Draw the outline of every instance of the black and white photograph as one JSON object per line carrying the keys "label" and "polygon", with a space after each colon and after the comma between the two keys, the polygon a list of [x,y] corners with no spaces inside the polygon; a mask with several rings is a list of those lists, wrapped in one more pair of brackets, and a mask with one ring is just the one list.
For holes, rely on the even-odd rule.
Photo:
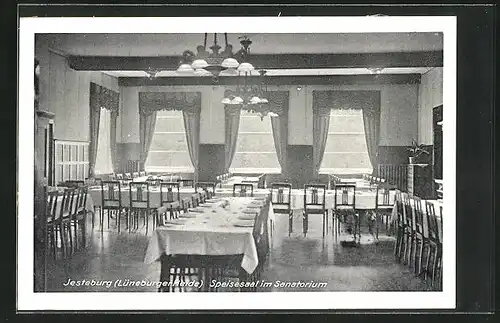
{"label": "black and white photograph", "polygon": [[251,309],[308,309],[369,308],[374,309],[455,308],[455,259],[456,17],[368,16],[364,17],[310,17],[20,18],[19,75],[20,124],[19,143],[20,164],[19,183],[18,254],[19,307],[35,310],[58,309],[74,310]]}

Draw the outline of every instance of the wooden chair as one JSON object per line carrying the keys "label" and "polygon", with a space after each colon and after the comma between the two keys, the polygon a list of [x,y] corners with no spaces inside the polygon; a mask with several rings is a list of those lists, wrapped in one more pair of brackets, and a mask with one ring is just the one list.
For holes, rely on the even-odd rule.
{"label": "wooden chair", "polygon": [[144,171],[140,171],[139,174],[140,177],[146,176],[146,172]]}
{"label": "wooden chair", "polygon": [[78,248],[78,231],[80,228],[82,239],[82,244],[84,249],[86,246],[86,228],[87,216],[88,210],[87,212],[86,207],[88,192],[88,187],[84,186],[77,188],[76,193],[76,204],[73,215],[72,220],[72,224],[74,229],[75,243],[75,248],[79,249]]}
{"label": "wooden chair", "polygon": [[57,240],[58,233],[61,238],[61,244],[65,245],[62,241],[63,234],[59,225],[57,219],[59,215],[57,211],[58,201],[62,204],[62,197],[58,199],[60,192],[54,191],[52,192],[48,192],[47,201],[47,206],[45,216],[46,221],[47,225],[48,244],[52,246],[53,255],[55,260],[57,260],[57,253],[58,239]]}
{"label": "wooden chair", "polygon": [[177,179],[177,181],[180,185],[182,187],[190,187],[194,188],[194,180],[192,179]]}
{"label": "wooden chair", "polygon": [[[442,240],[441,236],[439,232],[439,222],[435,210],[434,204],[427,201],[426,203],[426,207],[428,230],[428,239],[429,245],[427,251],[426,264],[425,269],[426,273],[426,277],[430,277],[432,286],[435,287],[437,283],[439,277],[439,283],[438,287],[441,288],[440,284],[442,280]],[[441,212],[441,222],[442,220],[442,207],[440,207]]]}
{"label": "wooden chair", "polygon": [[132,174],[132,178],[136,178],[141,176],[140,175],[139,172],[133,172]]}
{"label": "wooden chair", "polygon": [[403,262],[406,264],[411,265],[411,257],[413,253],[414,239],[414,231],[415,233],[414,225],[415,221],[414,220],[414,214],[410,195],[407,193],[403,193],[401,194],[403,205],[403,209],[404,215],[403,217],[405,222],[404,227],[407,229],[404,236],[405,240],[403,246],[404,246],[403,253]]}
{"label": "wooden chair", "polygon": [[341,229],[341,223],[343,223],[346,231],[350,234],[353,234],[354,240],[356,242],[356,237],[360,238],[360,223],[359,214],[356,213],[356,185],[350,184],[335,184],[334,189],[334,204],[332,212],[333,228],[333,234],[339,236]]}
{"label": "wooden chair", "polygon": [[233,197],[247,197],[247,196],[251,197],[255,196],[253,194],[253,184],[245,183],[235,183],[237,184],[233,184]]}
{"label": "wooden chair", "polygon": [[212,182],[197,182],[195,185],[195,191],[197,192],[200,190],[207,192],[207,198],[211,198],[216,195],[215,194],[216,187],[216,183]]}
{"label": "wooden chair", "polygon": [[397,215],[396,216],[396,221],[395,225],[396,233],[396,241],[394,251],[394,255],[399,262],[403,256],[403,253],[406,247],[405,244],[407,240],[407,236],[409,232],[408,230],[406,221],[404,217],[405,213],[404,208],[402,197],[403,193],[399,190],[396,190],[395,195],[395,202]]}
{"label": "wooden chair", "polygon": [[[108,230],[110,225],[110,219],[111,213],[115,213],[116,224],[118,229],[118,233],[120,233],[120,217],[122,213],[123,209],[122,202],[122,198],[121,181],[101,181],[101,191],[102,201],[100,221],[101,226],[101,230],[103,230],[104,212],[106,211],[107,215],[108,225]],[[127,223],[128,221],[128,214],[127,216]]]}
{"label": "wooden chair", "polygon": [[115,177],[116,181],[120,181],[124,179],[124,178],[123,174],[116,174]]}
{"label": "wooden chair", "polygon": [[396,186],[384,183],[376,186],[376,190],[375,201],[375,211],[376,232],[375,236],[378,241],[379,236],[379,232],[380,222],[385,223],[385,231],[389,236],[389,229],[390,219],[392,215],[392,211],[394,207],[395,202],[394,198],[391,198],[392,194],[391,194],[395,189]]}
{"label": "wooden chair", "polygon": [[[149,218],[156,210],[150,206],[150,190],[148,182],[130,182],[129,185],[130,202],[129,207],[130,220],[131,219],[134,225],[134,229],[139,230],[139,219],[142,215],[144,218],[144,222],[146,235],[148,234],[148,230]],[[132,226],[129,222],[128,227],[130,232]]]}
{"label": "wooden chair", "polygon": [[413,196],[411,199],[413,204],[414,216],[415,223],[413,227],[413,232],[414,240],[413,238],[414,248],[414,261],[413,265],[415,274],[418,275],[424,274],[422,267],[423,258],[424,250],[428,245],[428,240],[424,233],[424,216],[423,205],[422,201],[419,197]]}
{"label": "wooden chair", "polygon": [[304,195],[303,226],[303,230],[304,238],[307,234],[308,230],[308,220],[310,214],[321,214],[323,217],[323,238],[327,229],[328,218],[327,218],[328,212],[326,208],[325,200],[326,196],[326,185],[322,184],[305,184],[304,187]]}
{"label": "wooden chair", "polygon": [[171,214],[170,215],[170,219],[177,218],[179,214],[181,209],[180,190],[180,184],[177,182],[162,182],[160,185],[160,203],[161,207],[157,211],[158,216],[162,216],[167,213]]}
{"label": "wooden chair", "polygon": [[292,188],[291,184],[287,183],[273,183],[271,186],[271,200],[273,207],[273,212],[276,214],[287,214],[289,219],[289,236],[293,231],[293,211],[291,207]]}
{"label": "wooden chair", "polygon": [[72,188],[64,189],[63,195],[57,198],[61,200],[58,217],[55,220],[54,225],[58,228],[55,230],[60,232],[61,237],[61,241],[63,256],[65,259],[67,255],[66,234],[68,234],[69,239],[69,243],[70,255],[73,251],[73,242],[71,230],[71,225],[72,215],[74,211],[74,205],[76,193],[76,189]]}

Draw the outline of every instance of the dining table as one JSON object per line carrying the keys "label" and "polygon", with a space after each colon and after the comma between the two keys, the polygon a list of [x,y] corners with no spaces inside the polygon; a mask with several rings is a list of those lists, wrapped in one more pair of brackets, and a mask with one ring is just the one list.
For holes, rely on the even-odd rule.
{"label": "dining table", "polygon": [[150,238],[144,258],[144,262],[148,264],[160,260],[163,255],[193,255],[210,256],[243,254],[241,266],[248,274],[252,274],[258,266],[259,260],[257,246],[254,237],[254,225],[257,217],[267,215],[268,220],[273,217],[272,205],[268,199],[252,197],[229,197],[223,198],[217,197],[208,201],[205,205],[190,209],[187,213],[179,215],[178,219],[172,219],[165,222],[155,230]]}
{"label": "dining table", "polygon": [[260,177],[252,176],[232,176],[226,180],[222,182],[221,182],[220,186],[223,188],[230,188],[232,189],[234,184],[252,184],[255,190],[257,188],[260,180]]}

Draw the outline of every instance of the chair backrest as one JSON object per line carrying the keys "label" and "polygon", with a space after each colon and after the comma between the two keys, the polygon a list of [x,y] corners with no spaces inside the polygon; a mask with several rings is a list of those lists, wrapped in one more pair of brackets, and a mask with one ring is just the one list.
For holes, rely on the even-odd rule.
{"label": "chair backrest", "polygon": [[176,201],[180,201],[180,186],[179,182],[161,182],[160,185],[160,201],[162,206],[165,203],[170,203]]}
{"label": "chair backrest", "polygon": [[130,208],[149,208],[150,204],[150,200],[149,183],[147,182],[130,182],[129,184]]}
{"label": "chair backrest", "polygon": [[194,180],[192,179],[182,179],[180,178],[176,180],[180,185],[180,187],[190,187],[194,188]]}
{"label": "chair backrest", "polygon": [[121,181],[102,181],[101,184],[102,206],[104,208],[121,208]]}
{"label": "chair backrest", "polygon": [[306,209],[309,207],[322,207],[322,209],[325,209],[325,205],[326,191],[327,188],[325,184],[304,184],[304,208]]}
{"label": "chair backrest", "polygon": [[378,185],[377,184],[376,191],[376,204],[375,204],[377,208],[381,206],[386,207],[393,206],[395,202],[395,196],[391,193],[396,187],[392,185],[390,185],[386,183],[382,183]]}
{"label": "chair backrest", "polygon": [[76,189],[74,188],[66,188],[62,194],[62,198],[59,217],[60,218],[71,216],[74,213],[75,207],[74,203],[76,202]]}
{"label": "chair backrest", "polygon": [[[58,199],[59,195],[60,197],[60,193],[57,191],[51,191],[53,192],[48,192],[46,209],[46,213],[45,215],[46,219],[55,220],[58,216],[57,211]],[[62,198],[61,201],[62,203]]]}
{"label": "chair backrest", "polygon": [[403,203],[402,199],[402,195],[401,191],[397,189],[396,191],[395,189],[395,202],[397,214],[397,225],[401,226],[405,223],[404,216]]}
{"label": "chair backrest", "polygon": [[334,188],[334,208],[336,209],[340,207],[349,207],[354,209],[356,204],[356,184],[336,184]]}
{"label": "chair backrest", "polygon": [[132,178],[136,178],[141,176],[140,175],[139,172],[133,172],[132,174]]}
{"label": "chair backrest", "polygon": [[198,192],[200,189],[204,191],[209,192],[210,196],[214,196],[215,195],[216,183],[214,182],[196,182],[195,185],[195,192]]}
{"label": "chair backrest", "polygon": [[271,186],[271,201],[273,205],[285,205],[289,207],[290,209],[291,203],[291,197],[292,187],[290,183],[273,183]]}
{"label": "chair backrest", "polygon": [[144,171],[140,171],[139,174],[140,177],[145,176],[146,176],[146,172]]}
{"label": "chair backrest", "polygon": [[233,184],[233,197],[238,197],[236,196],[243,197],[248,196],[253,197],[253,184],[247,183],[235,183],[237,184]]}
{"label": "chair backrest", "polygon": [[413,196],[412,195],[411,199],[414,211],[414,215],[415,227],[416,232],[423,234],[424,217],[424,213],[422,205],[422,201],[419,197]]}
{"label": "chair backrest", "polygon": [[432,241],[436,242],[440,242],[439,233],[439,227],[438,220],[436,214],[434,205],[432,202],[426,201],[425,205],[426,209],[427,220],[428,234],[428,238]]}
{"label": "chair backrest", "polygon": [[88,187],[84,186],[77,188],[77,196],[76,209],[76,213],[84,211],[85,209],[87,198]]}
{"label": "chair backrest", "polygon": [[118,180],[123,180],[124,178],[123,174],[116,174],[115,179]]}
{"label": "chair backrest", "polygon": [[254,224],[253,233],[254,239],[256,243],[258,258],[259,256],[259,262],[264,260],[269,251],[269,246],[270,248],[268,221],[270,203],[266,200],[262,209],[256,216]]}
{"label": "chair backrest", "polygon": [[413,212],[413,208],[411,203],[411,199],[409,194],[405,192],[402,192],[401,194],[403,205],[403,216],[405,225],[412,229],[414,228]]}
{"label": "chair backrest", "polygon": [[132,179],[132,177],[131,173],[125,173],[124,175],[124,179],[128,179],[128,180]]}

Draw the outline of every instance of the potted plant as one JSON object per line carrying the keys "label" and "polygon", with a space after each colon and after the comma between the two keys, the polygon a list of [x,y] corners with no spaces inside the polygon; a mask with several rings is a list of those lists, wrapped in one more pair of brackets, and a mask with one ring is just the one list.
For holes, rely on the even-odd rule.
{"label": "potted plant", "polygon": [[429,152],[428,151],[424,149],[424,145],[422,144],[419,145],[415,140],[412,140],[412,146],[409,148],[408,149],[410,153],[409,159],[409,163],[412,164],[414,164],[416,160],[420,155],[425,154],[429,154]]}

